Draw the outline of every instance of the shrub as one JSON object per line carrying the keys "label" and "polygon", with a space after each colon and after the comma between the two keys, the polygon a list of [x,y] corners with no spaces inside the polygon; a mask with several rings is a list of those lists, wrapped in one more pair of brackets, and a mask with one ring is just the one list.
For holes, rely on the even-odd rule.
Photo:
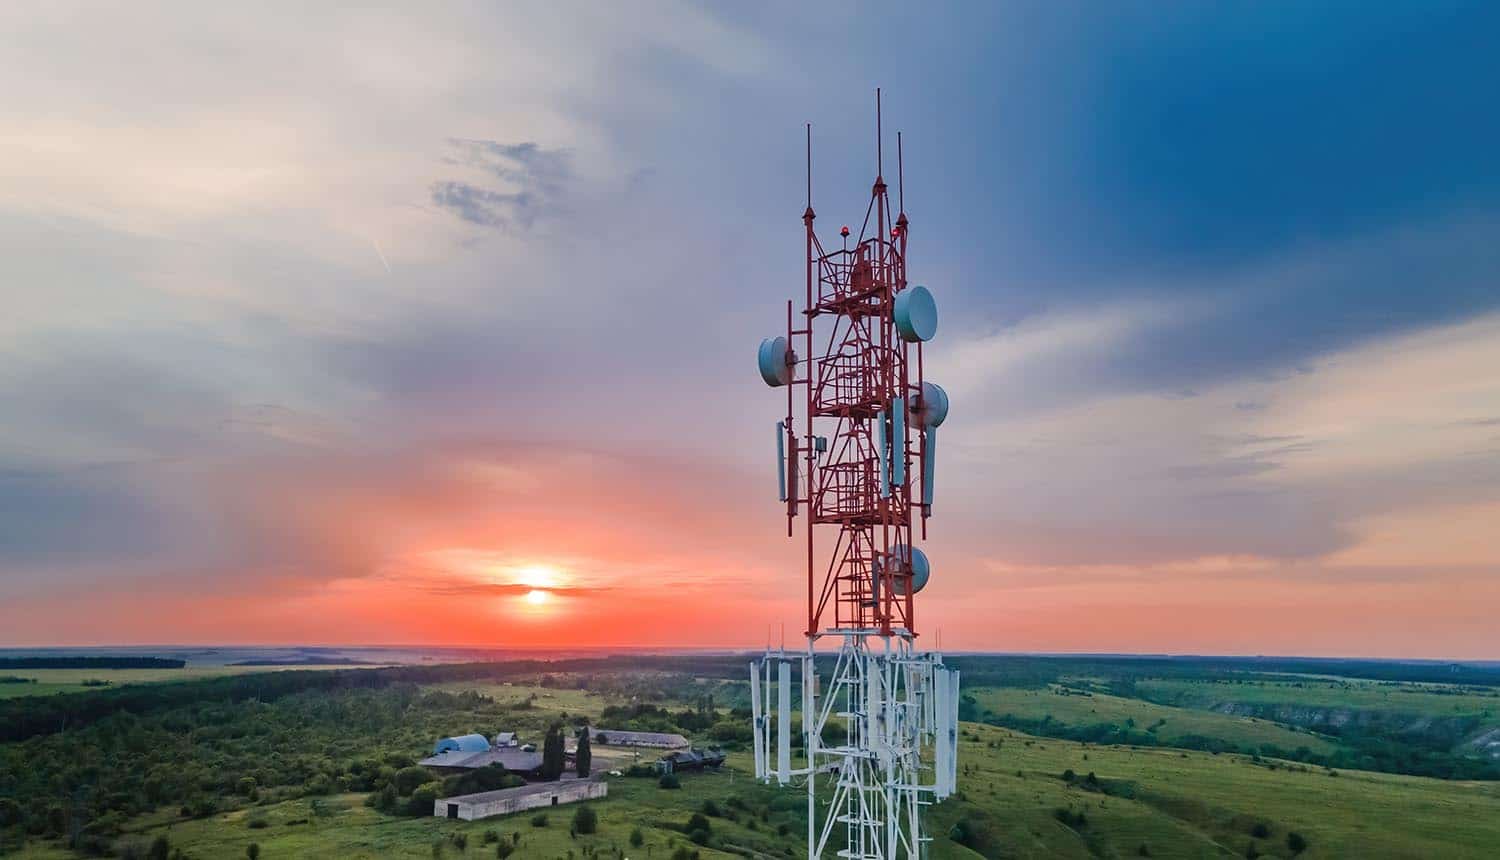
{"label": "shrub", "polygon": [[484,831],[482,838],[482,844],[492,844],[497,843],[500,839],[499,835],[494,829]]}
{"label": "shrub", "polygon": [[419,786],[413,793],[407,804],[407,815],[414,817],[429,816],[433,814],[435,803],[439,793],[440,785],[434,782]]}
{"label": "shrub", "polygon": [[1152,855],[1150,850],[1147,844],[1143,842],[1139,846],[1137,850],[1137,855],[1143,857],[1151,857]]}
{"label": "shrub", "polygon": [[403,796],[411,794],[415,789],[431,780],[431,776],[425,768],[415,766],[403,767],[395,773],[394,779],[397,792]]}
{"label": "shrub", "polygon": [[548,826],[548,816],[544,813],[535,815],[531,818],[530,822],[533,827],[540,828],[544,828]]}
{"label": "shrub", "polygon": [[631,832],[629,838],[630,846],[638,848],[644,844],[644,835],[639,827],[635,827]]}
{"label": "shrub", "polygon": [[1061,778],[1065,781],[1071,783],[1076,780],[1076,773],[1071,769],[1067,769],[1062,774]]}
{"label": "shrub", "polygon": [[511,842],[501,841],[496,844],[496,854],[497,860],[504,860],[509,857],[514,853],[515,847]]}
{"label": "shrub", "polygon": [[258,843],[251,842],[246,848],[246,857],[250,860],[258,860],[261,852],[261,849]]}
{"label": "shrub", "polygon": [[573,820],[573,829],[579,834],[593,834],[597,828],[597,815],[589,805],[581,805],[576,810]]}
{"label": "shrub", "polygon": [[679,777],[674,773],[667,773],[662,776],[659,781],[659,787],[663,789],[680,789],[681,786]]}
{"label": "shrub", "polygon": [[707,799],[702,803],[701,810],[704,815],[712,817],[721,817],[722,813],[717,804],[711,799]]}
{"label": "shrub", "polygon": [[1308,843],[1302,835],[1295,831],[1288,833],[1286,842],[1288,849],[1295,854],[1299,854],[1308,847]]}
{"label": "shrub", "polygon": [[1253,825],[1250,832],[1253,837],[1262,839],[1267,838],[1270,834],[1270,829],[1265,822],[1258,822]]}
{"label": "shrub", "polygon": [[712,830],[711,824],[707,818],[701,813],[694,813],[689,819],[684,828],[684,832],[690,833],[696,830],[702,830],[708,832]]}
{"label": "shrub", "polygon": [[701,829],[696,829],[688,832],[688,838],[697,845],[708,845],[712,835],[709,831]]}
{"label": "shrub", "polygon": [[158,835],[153,841],[147,853],[148,860],[168,860],[170,853],[170,844],[168,838],[164,835]]}

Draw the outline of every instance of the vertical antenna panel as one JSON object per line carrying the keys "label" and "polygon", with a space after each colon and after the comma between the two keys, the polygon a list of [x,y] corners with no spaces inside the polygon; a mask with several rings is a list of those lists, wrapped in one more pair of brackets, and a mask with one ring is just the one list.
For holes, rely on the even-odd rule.
{"label": "vertical antenna panel", "polygon": [[945,670],[936,667],[934,674],[935,711],[937,723],[936,741],[934,752],[934,785],[936,798],[941,799],[949,795],[947,779],[949,768],[949,747],[947,734],[948,696],[949,688],[945,675]]}
{"label": "vertical antenna panel", "polygon": [[776,424],[777,471],[779,495],[779,501],[785,503],[787,499],[785,440],[785,422],[779,420]]}
{"label": "vertical antenna panel", "polygon": [[906,426],[905,422],[906,410],[904,398],[897,397],[893,400],[892,413],[893,430],[891,443],[892,453],[892,483],[899,486],[905,485],[906,481],[905,446],[906,436]]}
{"label": "vertical antenna panel", "polygon": [[778,663],[777,741],[777,778],[779,783],[785,784],[790,778],[791,725],[790,678],[790,662],[781,659]]}
{"label": "vertical antenna panel", "polygon": [[750,689],[752,704],[752,722],[755,777],[761,779],[765,778],[765,766],[763,740],[764,731],[762,705],[760,693],[760,663],[752,660],[749,665],[751,678]]}

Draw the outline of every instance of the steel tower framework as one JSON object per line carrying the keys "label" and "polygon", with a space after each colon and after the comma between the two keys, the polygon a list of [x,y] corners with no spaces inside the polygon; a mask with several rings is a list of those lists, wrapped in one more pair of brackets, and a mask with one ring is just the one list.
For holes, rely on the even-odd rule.
{"label": "steel tower framework", "polygon": [[[922,344],[936,332],[935,306],[925,288],[907,286],[908,231],[899,135],[897,208],[894,217],[882,168],[879,94],[877,90],[877,171],[863,223],[855,237],[843,226],[838,249],[826,249],[815,232],[811,193],[811,131],[808,127],[808,203],[803,215],[806,237],[806,288],[800,323],[788,301],[786,338],[767,339],[760,349],[761,372],[767,383],[787,387],[786,415],[777,425],[778,479],[791,537],[803,517],[807,557],[806,652],[771,651],[751,664],[757,776],[784,784],[805,779],[808,807],[808,857],[887,858],[924,856],[920,807],[951,793],[956,772],[957,672],[944,667],[940,654],[916,651],[915,597],[929,578],[928,560],[916,545],[931,515],[937,427],[947,414],[947,395],[923,377]],[[804,759],[793,768],[791,746],[794,666],[800,678],[799,705]],[[827,636],[839,645],[825,690],[814,661],[818,642]],[[819,780],[829,795],[824,807],[819,804]],[[833,541],[819,556],[819,534]]]}

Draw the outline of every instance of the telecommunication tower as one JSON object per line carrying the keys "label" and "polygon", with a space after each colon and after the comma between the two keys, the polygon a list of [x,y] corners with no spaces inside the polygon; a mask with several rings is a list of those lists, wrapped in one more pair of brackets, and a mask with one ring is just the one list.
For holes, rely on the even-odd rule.
{"label": "telecommunication tower", "polygon": [[[931,565],[916,541],[924,540],[933,506],[937,430],[948,414],[947,394],[923,375],[923,345],[937,333],[936,304],[926,287],[908,284],[908,219],[904,209],[904,167],[897,133],[898,195],[894,218],[883,172],[880,96],[877,89],[877,171],[864,221],[857,234],[844,226],[837,249],[826,249],[815,232],[811,193],[811,126],[807,128],[806,289],[799,320],[788,300],[786,333],[760,343],[758,369],[767,385],[787,388],[786,413],[776,426],[778,488],[791,538],[801,517],[807,552],[806,651],[771,650],[750,664],[756,777],[768,782],[806,785],[808,860],[825,856],[878,860],[927,855],[920,809],[951,794],[956,780],[958,674],[935,652],[917,651],[916,597],[930,581]],[[838,643],[831,671],[820,677],[814,661],[820,639]],[[793,671],[801,686],[796,695],[802,751],[793,761]]]}

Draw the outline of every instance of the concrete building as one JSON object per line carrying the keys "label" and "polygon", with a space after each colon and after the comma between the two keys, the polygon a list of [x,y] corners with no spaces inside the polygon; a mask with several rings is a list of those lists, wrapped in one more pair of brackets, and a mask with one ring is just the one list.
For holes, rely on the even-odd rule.
{"label": "concrete building", "polygon": [[439,799],[435,801],[434,813],[436,817],[470,821],[496,816],[513,814],[533,809],[557,806],[581,801],[607,797],[607,782],[588,779],[565,779],[560,781],[534,784],[519,787]]}
{"label": "concrete building", "polygon": [[590,727],[591,743],[599,745],[669,749],[685,748],[689,746],[689,740],[680,734],[604,729]]}

